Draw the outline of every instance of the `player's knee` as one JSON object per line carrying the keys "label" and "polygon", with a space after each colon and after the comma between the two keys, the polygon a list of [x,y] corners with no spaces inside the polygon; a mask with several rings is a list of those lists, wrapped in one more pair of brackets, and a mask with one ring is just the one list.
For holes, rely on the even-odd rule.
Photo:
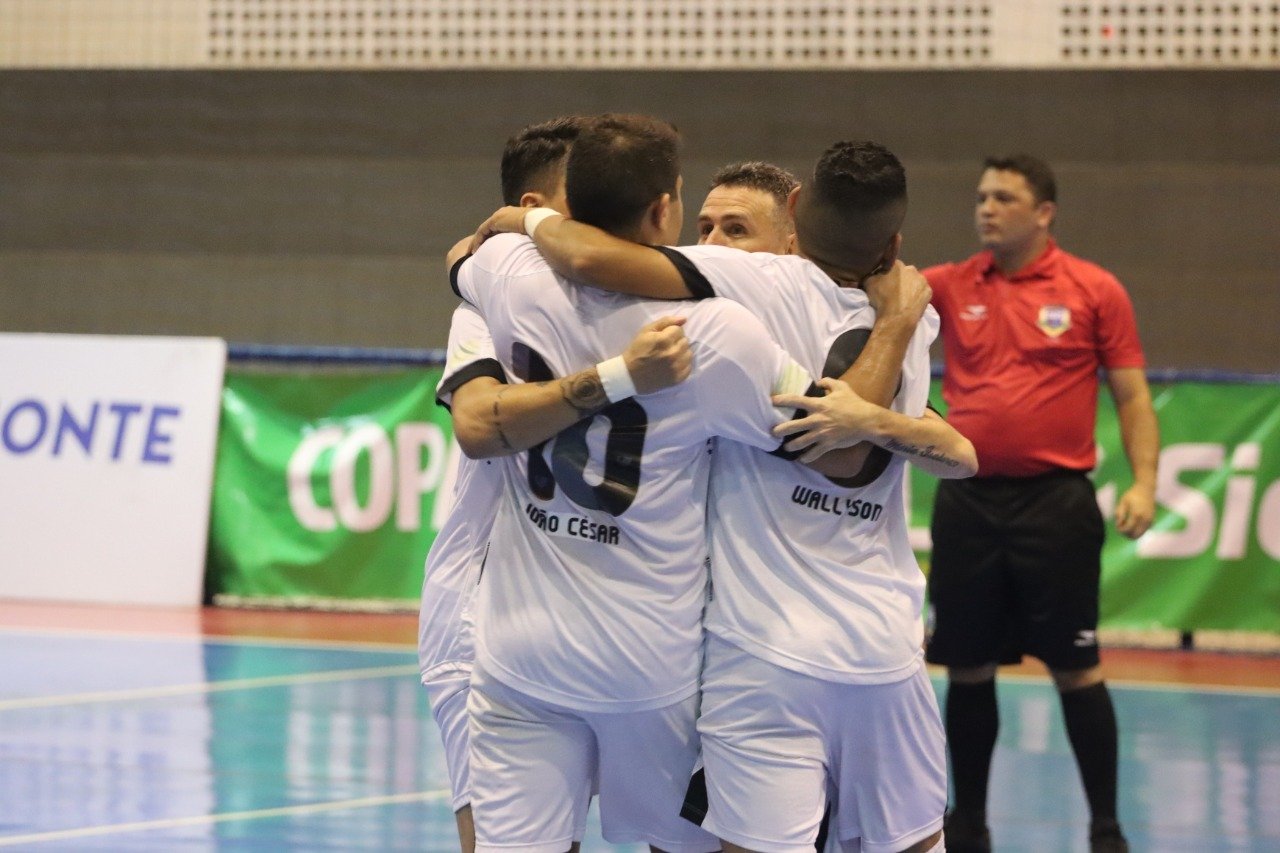
{"label": "player's knee", "polygon": [[998,664],[992,663],[974,667],[948,667],[948,677],[950,681],[959,684],[977,684],[993,680],[996,676]]}
{"label": "player's knee", "polygon": [[1051,670],[1051,675],[1059,692],[1068,692],[1092,686],[1103,682],[1104,679],[1100,665],[1085,669],[1075,670]]}

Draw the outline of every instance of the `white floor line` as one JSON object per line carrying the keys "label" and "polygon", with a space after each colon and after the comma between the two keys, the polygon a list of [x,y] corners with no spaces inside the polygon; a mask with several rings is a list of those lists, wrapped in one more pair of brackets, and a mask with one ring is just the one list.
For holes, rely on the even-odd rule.
{"label": "white floor line", "polygon": [[71,638],[82,637],[107,637],[124,641],[188,642],[219,645],[260,645],[273,647],[344,650],[364,652],[379,651],[408,652],[416,651],[416,645],[412,643],[349,640],[343,641],[297,638],[265,637],[242,635],[220,635],[130,631],[126,629],[96,629],[52,628],[40,626],[0,626],[0,634],[54,636]]}
{"label": "white floor line", "polygon": [[0,700],[0,712],[24,709],[58,707],[95,703],[129,701],[215,693],[286,685],[414,676],[418,674],[417,663],[391,666],[322,671],[318,672],[154,687]]}
{"label": "white floor line", "polygon": [[233,821],[313,814],[335,811],[447,799],[451,793],[445,789],[425,791],[277,808],[192,816],[79,828],[5,837],[0,837],[0,847],[47,842],[151,830],[203,825]]}

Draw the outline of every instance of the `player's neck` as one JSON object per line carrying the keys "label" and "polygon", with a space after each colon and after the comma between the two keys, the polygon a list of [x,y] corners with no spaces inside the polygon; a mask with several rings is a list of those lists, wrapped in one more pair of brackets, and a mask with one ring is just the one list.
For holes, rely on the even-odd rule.
{"label": "player's neck", "polygon": [[614,237],[631,242],[647,245],[656,245],[662,241],[656,229],[647,228],[642,225],[637,225],[633,227],[621,227],[614,229],[605,229]]}
{"label": "player's neck", "polygon": [[1045,251],[1049,242],[1049,237],[1047,233],[1037,234],[1033,239],[1026,243],[1005,248],[993,248],[992,253],[997,267],[1004,276],[1013,276],[1020,272],[1037,260]]}

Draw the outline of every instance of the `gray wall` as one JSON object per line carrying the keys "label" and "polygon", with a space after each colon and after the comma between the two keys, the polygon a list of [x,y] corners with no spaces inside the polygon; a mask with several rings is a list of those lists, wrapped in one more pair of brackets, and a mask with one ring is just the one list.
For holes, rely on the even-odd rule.
{"label": "gray wall", "polygon": [[442,253],[498,204],[497,162],[504,139],[522,124],[564,112],[644,111],[670,118],[685,132],[686,207],[695,212],[712,169],[733,159],[769,159],[801,172],[829,142],[842,138],[872,138],[893,148],[908,166],[912,197],[904,254],[920,266],[972,253],[971,196],[983,154],[1025,149],[1050,159],[1060,175],[1059,239],[1068,249],[1111,268],[1130,289],[1152,366],[1280,371],[1280,212],[1280,74],[1273,72],[520,72],[7,72],[0,72],[0,330],[215,335],[246,342],[442,347],[453,302],[442,275]]}

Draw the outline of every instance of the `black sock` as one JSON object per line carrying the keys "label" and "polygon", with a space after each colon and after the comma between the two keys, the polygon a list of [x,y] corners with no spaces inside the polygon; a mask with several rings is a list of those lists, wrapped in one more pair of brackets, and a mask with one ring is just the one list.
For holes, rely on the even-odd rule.
{"label": "black sock", "polygon": [[990,766],[999,728],[999,717],[994,679],[976,684],[950,682],[946,700],[945,723],[955,791],[955,809],[976,824],[984,824]]}
{"label": "black sock", "polygon": [[1094,824],[1116,821],[1118,738],[1114,708],[1105,683],[1099,683],[1083,688],[1060,693],[1067,733],[1079,768]]}

